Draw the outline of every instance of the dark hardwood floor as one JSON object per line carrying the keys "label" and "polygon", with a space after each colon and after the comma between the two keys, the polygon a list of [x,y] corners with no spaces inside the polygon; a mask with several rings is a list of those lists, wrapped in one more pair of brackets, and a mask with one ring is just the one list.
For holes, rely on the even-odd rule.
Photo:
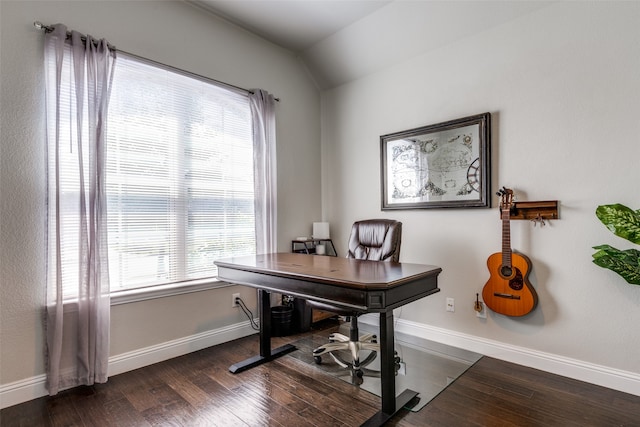
{"label": "dark hardwood floor", "polygon": [[[0,426],[267,426],[358,426],[378,410],[379,398],[321,371],[291,356],[287,356],[234,376],[228,372],[229,365],[258,353],[257,337],[253,336],[220,345],[133,371],[111,377],[106,384],[73,389],[52,397],[45,397],[4,409],[0,413]],[[640,426],[640,397],[615,391],[490,358],[484,357],[419,412],[402,411],[386,424],[395,426]],[[336,324],[325,323],[325,327],[310,332],[323,340]],[[300,335],[273,339],[273,345],[277,346],[300,339]]]}

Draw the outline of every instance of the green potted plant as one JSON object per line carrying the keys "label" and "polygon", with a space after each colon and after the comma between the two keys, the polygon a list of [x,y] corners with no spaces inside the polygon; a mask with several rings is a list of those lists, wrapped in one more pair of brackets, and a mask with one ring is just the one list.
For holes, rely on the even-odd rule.
{"label": "green potted plant", "polygon": [[[640,251],[636,249],[619,250],[609,245],[600,245],[592,248],[598,250],[593,255],[593,262],[598,266],[612,270],[624,278],[629,284],[640,285]],[[629,241],[636,244],[640,244],[640,210],[635,211],[621,204],[614,204],[610,205],[600,205],[596,210],[596,215],[607,228],[616,235]]]}

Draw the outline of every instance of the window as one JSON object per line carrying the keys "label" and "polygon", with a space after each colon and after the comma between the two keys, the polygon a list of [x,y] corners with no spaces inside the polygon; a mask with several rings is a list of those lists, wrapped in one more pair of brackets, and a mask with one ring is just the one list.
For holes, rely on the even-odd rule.
{"label": "window", "polygon": [[213,262],[217,258],[255,253],[253,162],[251,115],[247,96],[217,86],[212,83],[164,69],[125,55],[118,55],[109,107],[107,154],[107,205],[110,284],[113,291],[186,281],[216,276],[216,268]]}
{"label": "window", "polygon": [[[217,272],[213,261],[219,258],[256,253],[254,201],[254,167],[251,112],[248,95],[216,84],[206,79],[165,68],[130,55],[118,53],[113,80],[108,114],[106,182],[110,288],[112,292],[164,285],[215,277]],[[79,191],[76,140],[74,95],[69,56],[64,59],[61,93],[63,99],[59,131],[66,145],[62,154],[50,154],[49,175],[55,170],[54,157],[58,156],[61,180],[72,184],[66,187],[67,194]],[[56,219],[50,203],[50,221],[59,221],[62,234],[58,243],[73,256],[62,257],[61,271],[77,271],[79,218],[73,206],[78,197],[68,197],[69,201],[65,206],[65,193],[60,194],[60,216]],[[65,300],[77,295],[77,283],[67,279],[63,285]],[[55,106],[48,102],[48,115],[55,116]],[[48,73],[55,73],[55,64],[48,63]],[[49,134],[56,132],[50,123]]]}

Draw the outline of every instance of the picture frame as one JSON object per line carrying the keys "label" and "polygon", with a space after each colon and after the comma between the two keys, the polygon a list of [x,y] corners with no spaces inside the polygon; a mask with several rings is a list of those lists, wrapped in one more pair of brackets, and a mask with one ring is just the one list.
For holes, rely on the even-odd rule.
{"label": "picture frame", "polygon": [[487,208],[491,205],[490,188],[490,177],[491,115],[489,112],[380,136],[381,152],[381,190],[382,210],[442,208]]}

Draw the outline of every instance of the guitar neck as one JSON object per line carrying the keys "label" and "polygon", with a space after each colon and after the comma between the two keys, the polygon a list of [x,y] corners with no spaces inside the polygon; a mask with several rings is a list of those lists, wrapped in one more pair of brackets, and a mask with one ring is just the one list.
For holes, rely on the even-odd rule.
{"label": "guitar neck", "polygon": [[510,209],[508,207],[502,209],[502,265],[506,266],[511,267],[512,263],[512,251],[510,241]]}

